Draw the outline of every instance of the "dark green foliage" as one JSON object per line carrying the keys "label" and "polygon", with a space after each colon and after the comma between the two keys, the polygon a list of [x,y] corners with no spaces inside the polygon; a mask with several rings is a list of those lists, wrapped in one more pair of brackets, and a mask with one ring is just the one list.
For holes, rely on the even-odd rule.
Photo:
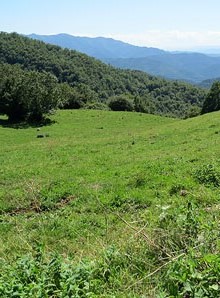
{"label": "dark green foliage", "polygon": [[69,109],[78,109],[82,108],[85,104],[88,98],[87,99],[88,95],[87,96],[86,91],[83,92],[81,85],[77,86],[78,87],[73,88],[67,83],[62,83],[64,84],[60,84],[61,88],[62,96],[62,98],[65,98],[65,100],[62,100],[62,108]]}
{"label": "dark green foliage", "polygon": [[14,265],[9,265],[4,267],[4,271],[0,273],[0,296],[5,298],[8,297],[27,297],[31,296],[36,297],[61,297],[73,297],[77,298],[84,297],[97,297],[102,293],[104,288],[115,286],[118,277],[125,266],[128,266],[128,260],[122,258],[121,254],[113,247],[109,247],[103,254],[99,261],[88,261],[84,260],[78,263],[68,260],[63,260],[60,255],[55,254],[49,257],[49,260],[46,259],[42,249],[39,245],[32,255],[23,256],[19,258]]}
{"label": "dark green foliage", "polygon": [[220,110],[220,81],[215,81],[217,82],[214,82],[204,102],[202,109],[202,114],[211,112]]}
{"label": "dark green foliage", "polygon": [[134,109],[133,103],[127,98],[124,96],[118,96],[113,98],[112,98],[109,103],[109,106],[111,110],[116,111],[133,111]]}
{"label": "dark green foliage", "polygon": [[220,293],[219,279],[220,277],[220,257],[214,254],[208,253],[203,256],[197,256],[195,252],[191,252],[190,254],[174,262],[169,268],[164,279],[164,284],[166,289],[166,293],[169,293],[169,297],[207,297],[212,298],[219,297]]}
{"label": "dark green foliage", "polygon": [[98,101],[103,103],[107,103],[110,97],[121,95],[131,98],[139,98],[135,105],[135,110],[150,113],[160,114],[178,117],[185,117],[191,106],[202,106],[205,95],[205,91],[185,83],[167,81],[163,79],[154,77],[140,71],[133,71],[116,69],[101,62],[95,59],[71,50],[65,49],[38,41],[26,38],[15,33],[11,34],[4,33],[0,33],[0,62],[12,64],[19,64],[23,69],[49,72],[56,76],[60,83],[67,83],[74,89],[69,92],[69,98],[63,106],[65,108],[81,108],[85,103]]}
{"label": "dark green foliage", "polygon": [[7,114],[10,121],[25,120],[30,120],[37,121],[42,120],[43,116],[54,109],[56,109],[60,102],[60,91],[58,82],[56,77],[49,73],[33,71],[23,71],[18,65],[0,64],[0,114]]}
{"label": "dark green foliage", "polygon": [[138,96],[134,99],[134,108],[136,112],[146,113],[153,114],[155,113],[156,109],[154,102],[150,95],[146,95],[146,97],[145,98]]}
{"label": "dark green foliage", "polygon": [[185,115],[185,118],[190,118],[195,117],[201,114],[201,108],[197,106],[192,105],[187,111]]}
{"label": "dark green foliage", "polygon": [[106,104],[99,102],[90,102],[92,103],[88,103],[84,105],[84,109],[88,109],[99,110],[109,110],[109,108]]}

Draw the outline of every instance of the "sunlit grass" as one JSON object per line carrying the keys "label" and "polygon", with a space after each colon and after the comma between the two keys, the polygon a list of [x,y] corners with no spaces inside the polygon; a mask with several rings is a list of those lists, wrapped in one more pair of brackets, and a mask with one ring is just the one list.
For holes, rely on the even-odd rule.
{"label": "sunlit grass", "polygon": [[[5,126],[0,127],[0,210],[1,214],[0,231],[0,258],[10,262],[15,257],[32,251],[35,243],[42,243],[48,253],[56,251],[65,257],[73,257],[77,260],[84,258],[98,259],[104,250],[113,245],[126,252],[130,242],[132,259],[136,253],[143,253],[142,242],[139,242],[138,230],[144,229],[151,239],[154,239],[158,229],[162,227],[161,219],[165,216],[175,217],[175,212],[191,201],[201,207],[201,216],[207,219],[214,214],[210,211],[204,215],[205,209],[212,210],[218,219],[219,214],[218,210],[219,188],[212,185],[205,185],[197,180],[196,173],[206,165],[211,164],[215,165],[216,175],[220,172],[220,133],[219,112],[187,120],[179,120],[144,114],[98,111],[59,111],[53,118],[54,124],[40,128],[40,133],[50,135],[44,138],[37,138],[38,131],[36,127],[17,129]],[[146,259],[150,272],[151,268],[151,260]],[[179,210],[176,214],[182,214]]]}

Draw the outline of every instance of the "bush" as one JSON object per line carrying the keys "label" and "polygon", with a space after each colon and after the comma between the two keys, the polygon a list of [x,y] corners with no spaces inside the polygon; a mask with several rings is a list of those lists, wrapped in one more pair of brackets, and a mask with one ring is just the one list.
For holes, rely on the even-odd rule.
{"label": "bush", "polygon": [[80,84],[76,86],[72,87],[66,83],[60,85],[62,85],[62,94],[65,99],[65,101],[63,105],[62,104],[62,108],[69,109],[79,109],[84,107],[86,103],[97,102],[98,98],[95,92],[93,91],[87,86],[83,84]]}
{"label": "bush", "polygon": [[155,105],[152,98],[148,95],[144,97],[136,97],[134,101],[134,108],[136,112],[147,113],[151,114],[155,113],[156,109]]}
{"label": "bush", "polygon": [[106,104],[99,102],[93,102],[85,104],[83,108],[85,109],[100,110],[109,110],[109,108]]}
{"label": "bush", "polygon": [[41,121],[44,115],[57,108],[60,103],[60,87],[57,78],[50,73],[33,71],[24,71],[18,66],[14,66],[6,64],[0,64],[0,114],[6,114],[11,121],[29,120],[34,121]]}
{"label": "bush", "polygon": [[190,118],[196,117],[197,116],[201,114],[201,108],[197,106],[191,106],[186,112],[184,117],[185,119]]}
{"label": "bush", "polygon": [[133,111],[134,109],[133,103],[124,96],[119,96],[112,98],[109,103],[109,106],[111,110],[116,111]]}
{"label": "bush", "polygon": [[213,254],[207,254],[203,256],[197,256],[195,252],[192,252],[187,255],[174,262],[170,265],[168,270],[164,279],[164,287],[166,288],[166,292],[169,293],[169,297],[207,297],[211,298],[219,297],[220,293],[219,279],[220,277],[220,256]]}

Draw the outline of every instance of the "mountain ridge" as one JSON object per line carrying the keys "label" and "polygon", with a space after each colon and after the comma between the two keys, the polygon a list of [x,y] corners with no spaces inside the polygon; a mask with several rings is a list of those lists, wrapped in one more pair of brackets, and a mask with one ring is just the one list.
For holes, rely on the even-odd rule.
{"label": "mountain ridge", "polygon": [[170,52],[155,48],[141,47],[110,38],[100,37],[86,37],[74,36],[64,33],[53,35],[38,35],[34,33],[26,36],[30,38],[40,40],[44,42],[79,51],[116,67],[143,71],[153,75],[159,76],[170,79],[175,79],[198,84],[205,80],[209,80],[213,78],[220,77],[220,57],[214,57],[202,53],[190,52]]}
{"label": "mountain ridge", "polygon": [[129,44],[112,38],[100,37],[88,37],[74,36],[64,33],[53,35],[39,35],[32,33],[33,34],[27,35],[27,37],[43,41],[52,44],[54,44],[79,51],[88,55],[99,59],[112,58],[137,58],[149,56],[154,55],[161,55],[167,52],[166,51],[159,49],[151,47],[141,47]]}
{"label": "mountain ridge", "polygon": [[149,73],[153,75],[160,76],[170,79],[174,79],[194,82],[195,83],[199,83],[203,81],[211,78],[220,77],[220,58],[218,57],[214,58],[200,53],[187,53],[170,54],[170,53],[163,56],[152,56],[141,58],[136,58],[124,59],[120,58],[114,59],[106,59],[105,61],[113,66],[118,67],[125,69],[134,69],[144,71]]}

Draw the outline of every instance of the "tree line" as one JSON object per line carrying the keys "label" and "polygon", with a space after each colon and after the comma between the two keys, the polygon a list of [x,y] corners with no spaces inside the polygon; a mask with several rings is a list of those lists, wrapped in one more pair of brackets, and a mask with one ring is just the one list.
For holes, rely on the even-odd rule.
{"label": "tree line", "polygon": [[[37,119],[49,111],[58,107],[69,108],[107,108],[143,112],[183,118],[196,115],[200,112],[206,96],[206,91],[202,89],[189,84],[175,81],[170,81],[155,77],[139,71],[123,70],[114,68],[84,54],[71,50],[58,47],[24,37],[15,33],[11,34],[0,32],[0,60],[1,66],[0,89],[0,113],[8,114],[10,118],[24,118],[29,119],[33,118]],[[10,80],[12,85],[7,92],[5,87],[10,85]],[[9,114],[8,110],[9,106],[13,108]],[[3,72],[8,73],[8,80],[6,80],[6,76]],[[10,92],[10,96],[5,93]],[[15,106],[17,106],[17,112]]]}

